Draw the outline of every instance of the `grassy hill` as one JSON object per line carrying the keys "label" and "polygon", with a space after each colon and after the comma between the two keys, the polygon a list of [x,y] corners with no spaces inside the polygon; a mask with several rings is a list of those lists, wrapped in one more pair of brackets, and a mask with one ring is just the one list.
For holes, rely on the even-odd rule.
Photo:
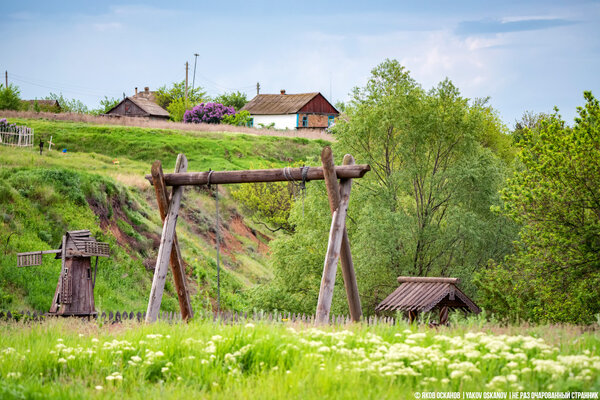
{"label": "grassy hill", "polygon": [[[64,230],[90,229],[98,240],[110,242],[112,257],[100,261],[95,292],[97,309],[143,310],[146,306],[161,229],[153,190],[144,178],[154,160],[160,159],[166,172],[173,169],[177,153],[184,152],[189,159],[189,171],[260,168],[268,165],[283,166],[300,160],[313,165],[326,142],[295,138],[286,138],[227,133],[204,133],[132,127],[94,125],[76,122],[14,119],[10,121],[35,128],[36,141],[52,139],[55,150],[39,155],[37,149],[0,148],[0,309],[26,309],[45,310],[49,308],[59,272],[59,261],[46,255],[41,267],[16,268],[16,252],[57,248]],[[220,191],[221,230],[224,234],[221,298],[225,308],[247,309],[245,290],[270,276],[268,265],[268,243],[272,234],[252,222],[229,196],[229,188],[221,186]],[[215,215],[214,191],[203,188],[186,188],[178,230],[195,309],[211,307],[216,296]],[[173,310],[179,307],[169,278],[162,309]]]}

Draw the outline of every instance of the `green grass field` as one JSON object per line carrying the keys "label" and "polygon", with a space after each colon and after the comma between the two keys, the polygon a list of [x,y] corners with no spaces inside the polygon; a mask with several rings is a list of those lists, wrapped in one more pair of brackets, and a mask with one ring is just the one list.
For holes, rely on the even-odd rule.
{"label": "green grass field", "polygon": [[101,326],[93,322],[55,319],[40,323],[1,323],[0,328],[0,394],[1,399],[42,398],[65,399],[95,398],[176,399],[180,398],[357,399],[412,399],[415,391],[462,391],[537,392],[600,391],[600,337],[597,332],[582,332],[579,328],[566,326],[504,327],[463,323],[451,328],[432,329],[401,324],[369,326],[360,324],[319,329],[305,325],[286,323],[243,323],[232,326],[200,321],[176,325],[127,323]]}

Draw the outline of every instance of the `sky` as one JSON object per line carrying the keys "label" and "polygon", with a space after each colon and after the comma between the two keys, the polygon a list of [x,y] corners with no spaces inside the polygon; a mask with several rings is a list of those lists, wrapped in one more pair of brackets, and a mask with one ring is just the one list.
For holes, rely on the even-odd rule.
{"label": "sky", "polygon": [[526,111],[551,112],[556,105],[567,122],[571,123],[576,114],[576,107],[584,104],[583,91],[590,90],[600,98],[600,1],[585,0],[559,1],[468,1],[452,0],[410,1],[236,1],[91,1],[19,1],[1,0],[0,35],[0,72],[8,71],[8,82],[18,85],[23,99],[43,98],[51,92],[78,99],[93,108],[106,96],[120,98],[146,86],[151,89],[185,79],[185,62],[189,62],[189,83],[200,86],[212,96],[239,90],[254,98],[258,81],[261,93],[277,93],[284,88],[287,93],[320,92],[333,103],[349,100],[352,88],[365,86],[373,68],[386,59],[397,59],[425,89],[430,89],[446,78],[452,80],[464,96],[471,99],[487,97],[509,129]]}

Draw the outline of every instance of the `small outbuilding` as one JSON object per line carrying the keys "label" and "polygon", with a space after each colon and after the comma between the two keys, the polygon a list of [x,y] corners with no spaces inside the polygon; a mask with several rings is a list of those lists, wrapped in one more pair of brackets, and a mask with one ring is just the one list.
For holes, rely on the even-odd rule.
{"label": "small outbuilding", "polygon": [[335,118],[339,115],[339,111],[319,92],[295,94],[286,94],[286,90],[281,90],[280,94],[259,94],[251,100],[241,109],[250,112],[252,119],[252,124],[255,127],[266,126],[273,124],[275,129],[325,129],[333,125]]}
{"label": "small outbuilding", "polygon": [[144,91],[138,93],[137,88],[134,96],[127,97],[114,107],[107,112],[106,115],[113,116],[145,117],[152,119],[167,119],[170,117],[169,112],[153,101],[155,99],[154,92],[150,92],[147,86]]}
{"label": "small outbuilding", "polygon": [[440,318],[439,323],[443,325],[447,323],[449,309],[459,309],[465,312],[481,313],[481,309],[466,295],[457,287],[459,278],[430,277],[404,277],[402,276],[397,278],[400,286],[392,293],[383,300],[375,309],[376,312],[397,311],[404,311],[411,322],[415,320],[419,313],[428,312],[439,309]]}

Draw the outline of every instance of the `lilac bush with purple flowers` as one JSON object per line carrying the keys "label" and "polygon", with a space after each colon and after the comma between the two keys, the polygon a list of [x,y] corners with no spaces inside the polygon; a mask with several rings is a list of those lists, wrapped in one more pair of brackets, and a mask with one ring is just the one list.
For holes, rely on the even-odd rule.
{"label": "lilac bush with purple flowers", "polygon": [[215,124],[220,123],[224,116],[236,114],[234,107],[229,107],[222,105],[224,104],[210,102],[206,103],[203,102],[184,113],[183,121],[186,123],[213,123]]}
{"label": "lilac bush with purple flowers", "polygon": [[2,118],[1,120],[0,118],[0,130],[4,131],[5,132],[16,132],[17,130],[17,125],[13,123],[14,124],[9,123],[6,118]]}

